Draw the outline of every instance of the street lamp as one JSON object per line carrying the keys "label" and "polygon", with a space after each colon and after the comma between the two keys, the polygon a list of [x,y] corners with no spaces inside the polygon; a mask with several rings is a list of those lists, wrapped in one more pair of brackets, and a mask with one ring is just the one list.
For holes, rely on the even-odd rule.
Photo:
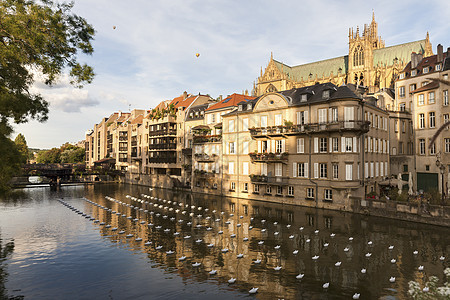
{"label": "street lamp", "polygon": [[446,168],[446,167],[440,160],[441,152],[438,152],[436,155],[436,165],[440,171],[441,177],[441,193],[442,195],[441,204],[444,205],[445,198],[444,189],[444,176]]}

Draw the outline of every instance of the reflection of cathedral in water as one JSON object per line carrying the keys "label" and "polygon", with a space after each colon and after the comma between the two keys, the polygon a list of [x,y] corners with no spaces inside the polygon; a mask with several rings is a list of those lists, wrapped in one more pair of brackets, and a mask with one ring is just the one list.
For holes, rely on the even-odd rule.
{"label": "reflection of cathedral in water", "polygon": [[[98,220],[97,224],[102,235],[114,242],[126,244],[132,251],[145,251],[151,261],[161,268],[175,272],[186,280],[213,280],[226,284],[230,278],[236,278],[235,288],[239,290],[243,288],[259,287],[259,293],[273,297],[296,298],[304,292],[299,289],[301,285],[312,291],[310,295],[323,292],[322,284],[328,282],[334,288],[327,293],[330,297],[357,292],[377,298],[388,285],[384,277],[391,268],[390,258],[396,257],[399,265],[411,263],[411,255],[400,255],[401,251],[412,252],[411,236],[426,240],[430,239],[430,235],[420,235],[416,230],[401,226],[397,221],[386,220],[370,223],[365,217],[347,213],[233,198],[191,194],[176,194],[166,191],[145,189],[133,187],[133,191],[107,190],[88,193],[86,202],[83,208]],[[445,244],[435,246],[434,252],[445,252]],[[102,225],[102,221],[119,229],[114,232]],[[371,273],[362,278],[361,270],[363,267]],[[395,251],[388,250],[390,243],[395,243]],[[388,239],[394,230],[397,240]],[[305,274],[301,282],[295,277],[300,274]],[[193,263],[200,263],[199,267],[192,267]],[[216,269],[217,275],[208,274]],[[373,253],[370,259],[364,254]],[[370,279],[371,285],[363,284]],[[185,255],[187,260],[179,261]],[[174,250],[174,255],[166,252]],[[395,274],[398,278],[404,274]],[[111,196],[110,201],[104,196]],[[126,231],[119,235],[120,230]]]}
{"label": "reflection of cathedral in water", "polygon": [[322,83],[330,82],[338,86],[349,83],[368,87],[370,92],[375,92],[380,89],[392,87],[396,76],[401,72],[411,59],[411,52],[421,53],[424,57],[432,55],[432,46],[430,42],[428,32],[425,39],[417,41],[386,47],[384,42],[378,34],[378,25],[373,14],[372,22],[364,27],[360,32],[359,28],[349,30],[349,49],[348,55],[295,66],[289,66],[274,59],[272,55],[266,69],[262,70],[255,87],[253,93],[258,96],[271,92],[281,91]]}

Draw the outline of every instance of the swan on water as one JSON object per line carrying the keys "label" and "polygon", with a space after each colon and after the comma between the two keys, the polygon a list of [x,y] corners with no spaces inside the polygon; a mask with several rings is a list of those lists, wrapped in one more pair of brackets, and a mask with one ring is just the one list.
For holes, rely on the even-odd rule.
{"label": "swan on water", "polygon": [[392,264],[396,263],[396,259],[392,258],[394,259],[391,259],[391,263],[394,263]]}
{"label": "swan on water", "polygon": [[303,275],[305,274],[301,273],[297,275],[296,278],[297,279],[301,279],[305,276]]}
{"label": "swan on water", "polygon": [[211,275],[216,275],[217,274],[217,270],[212,270],[208,273]]}
{"label": "swan on water", "polygon": [[184,261],[186,258],[186,256],[182,256],[177,260],[182,261]]}
{"label": "swan on water", "polygon": [[232,284],[236,282],[236,278],[230,278],[228,281],[229,284]]}
{"label": "swan on water", "polygon": [[320,256],[316,255],[312,257],[313,260],[317,260],[319,257]]}
{"label": "swan on water", "polygon": [[255,264],[260,264],[261,262],[261,260],[260,259],[256,259],[256,260],[252,262]]}
{"label": "swan on water", "polygon": [[275,267],[274,268],[275,271],[279,271],[283,268],[281,266],[277,266]]}
{"label": "swan on water", "polygon": [[336,268],[337,267],[341,266],[341,263],[343,262],[339,261],[335,263]]}
{"label": "swan on water", "polygon": [[297,255],[299,251],[300,250],[294,250],[293,253],[295,255]]}
{"label": "swan on water", "polygon": [[359,299],[360,298],[360,294],[359,293],[355,293],[352,297],[352,299]]}
{"label": "swan on water", "polygon": [[392,246],[391,244],[388,248],[389,250],[393,250],[394,248],[393,244]]}
{"label": "swan on water", "polygon": [[237,255],[238,260],[239,259],[244,257],[244,254],[241,253]]}
{"label": "swan on water", "polygon": [[329,288],[329,282],[325,282],[327,283],[324,283],[322,287],[325,289]]}
{"label": "swan on water", "polygon": [[364,274],[365,274],[367,270],[364,268],[362,270],[361,268],[361,273]]}
{"label": "swan on water", "polygon": [[394,283],[396,279],[395,277],[390,277],[389,281],[392,283]]}
{"label": "swan on water", "polygon": [[249,290],[249,293],[252,294],[256,294],[258,290],[258,288],[253,288]]}
{"label": "swan on water", "polygon": [[273,248],[276,250],[280,249],[281,246],[279,245],[277,245]]}

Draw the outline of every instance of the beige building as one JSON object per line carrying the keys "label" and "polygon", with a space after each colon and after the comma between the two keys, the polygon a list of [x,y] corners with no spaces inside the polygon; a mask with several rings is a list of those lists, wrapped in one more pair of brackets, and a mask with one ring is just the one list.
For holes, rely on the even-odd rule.
{"label": "beige building", "polygon": [[223,194],[231,196],[319,207],[348,210],[355,204],[365,200],[365,195],[378,189],[377,182],[390,173],[388,159],[388,114],[355,94],[346,86],[337,87],[330,83],[326,83],[298,89],[266,94],[254,100],[239,104],[237,109],[223,117],[223,153],[224,185]]}
{"label": "beige building", "polygon": [[[450,134],[447,127],[441,132],[435,142],[431,144],[431,140],[441,126],[448,121],[450,112],[448,91],[450,87],[449,75],[450,71],[450,48],[445,53],[442,46],[438,45],[436,55],[426,56],[417,53],[412,54],[410,63],[402,70],[395,85],[396,93],[395,110],[402,113],[409,112],[413,131],[406,131],[412,141],[405,149],[391,149],[392,154],[404,152],[415,154],[412,166],[409,170],[413,175],[414,191],[429,191],[435,189],[442,193],[442,184],[444,184],[444,192],[447,194],[450,159]],[[394,131],[405,133],[403,122],[394,126]]]}
{"label": "beige building", "polygon": [[428,32],[425,39],[417,41],[386,47],[384,42],[378,34],[378,25],[373,14],[372,23],[364,25],[364,29],[349,29],[348,41],[349,47],[347,55],[296,66],[290,66],[274,59],[272,55],[266,68],[262,70],[253,91],[254,94],[260,96],[266,93],[280,91],[322,83],[330,82],[338,86],[350,83],[368,87],[370,92],[374,92],[380,89],[392,87],[398,74],[408,63],[412,52],[420,53],[426,56],[432,55],[432,50]]}

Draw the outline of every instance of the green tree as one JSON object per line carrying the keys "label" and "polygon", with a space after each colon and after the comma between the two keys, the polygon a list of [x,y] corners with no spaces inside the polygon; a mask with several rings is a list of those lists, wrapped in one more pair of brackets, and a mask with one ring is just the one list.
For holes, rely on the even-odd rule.
{"label": "green tree", "polygon": [[[83,18],[70,12],[74,3],[55,3],[50,0],[33,1],[29,0],[1,0],[0,5],[0,135],[2,142],[1,147],[9,146],[12,150],[14,144],[6,141],[12,131],[12,123],[26,123],[30,118],[42,122],[47,120],[49,103],[40,95],[35,93],[30,89],[34,82],[36,72],[41,74],[46,84],[50,85],[54,84],[62,73],[69,69],[72,85],[81,88],[84,84],[92,82],[94,75],[92,67],[78,62],[78,54],[93,54],[93,48],[91,42],[95,33],[93,27]],[[11,162],[9,168],[14,167],[15,160],[7,161],[8,155],[0,155],[0,165],[6,166]],[[8,181],[3,173],[0,179]]]}
{"label": "green tree", "polygon": [[63,147],[61,147],[61,162],[64,163],[84,163],[85,159],[85,150],[84,148],[76,147],[71,145],[71,147],[67,147],[63,150],[62,151]]}
{"label": "green tree", "polygon": [[9,180],[19,172],[22,161],[22,154],[18,151],[14,142],[4,135],[0,135],[0,192],[6,191],[9,187]]}
{"label": "green tree", "polygon": [[26,140],[23,134],[19,133],[16,138],[14,142],[16,146],[18,151],[20,152],[22,156],[22,160],[21,161],[22,163],[26,163],[28,159],[29,154],[28,152],[28,148]]}
{"label": "green tree", "polygon": [[39,163],[60,163],[61,161],[61,150],[57,148],[53,148],[49,150],[45,150],[38,152],[36,161]]}

